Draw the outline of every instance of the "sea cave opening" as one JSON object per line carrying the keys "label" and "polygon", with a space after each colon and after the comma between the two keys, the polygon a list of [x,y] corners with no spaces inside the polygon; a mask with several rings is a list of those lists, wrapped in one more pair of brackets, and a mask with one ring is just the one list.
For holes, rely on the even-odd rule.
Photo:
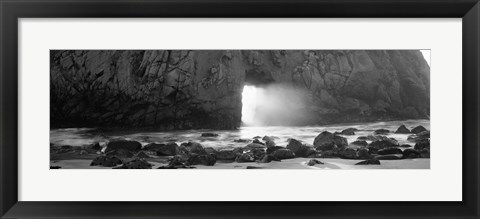
{"label": "sea cave opening", "polygon": [[305,90],[293,85],[290,83],[284,83],[275,80],[270,72],[254,70],[246,71],[243,91],[242,92],[242,106],[241,115],[242,126],[291,126],[304,125],[308,115],[305,110],[307,105]]}

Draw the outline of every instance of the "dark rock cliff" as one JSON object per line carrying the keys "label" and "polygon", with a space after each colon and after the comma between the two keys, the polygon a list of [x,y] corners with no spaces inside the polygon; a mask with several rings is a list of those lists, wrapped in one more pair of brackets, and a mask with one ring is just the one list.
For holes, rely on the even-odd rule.
{"label": "dark rock cliff", "polygon": [[430,94],[430,70],[420,51],[406,50],[348,50],[344,51],[332,50],[318,51],[270,50],[256,51],[246,50],[166,51],[158,50],[137,51],[127,50],[99,50],[83,51],[79,50],[67,51],[51,50],[50,92],[51,104],[51,127],[99,127],[122,128],[154,128],[163,130],[199,128],[232,129],[241,126],[241,95],[244,84],[248,83],[260,86],[267,84],[282,84],[304,91],[307,103],[297,125],[305,125],[397,119],[429,118]]}

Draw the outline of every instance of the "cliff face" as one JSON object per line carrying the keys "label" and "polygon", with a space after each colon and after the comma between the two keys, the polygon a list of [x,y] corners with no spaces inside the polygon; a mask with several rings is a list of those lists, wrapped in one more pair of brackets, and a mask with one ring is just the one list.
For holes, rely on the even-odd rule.
{"label": "cliff face", "polygon": [[307,103],[304,107],[305,113],[297,125],[304,124],[322,124],[340,122],[368,121],[382,119],[429,118],[430,97],[429,92],[430,70],[420,51],[395,50],[345,51],[332,50],[322,51],[266,50],[259,51],[245,50],[167,51],[97,50],[85,51],[75,50],[73,51],[51,51],[51,111],[51,127],[100,127],[153,128],[165,130],[199,128],[232,129],[241,126],[241,93],[245,83],[261,86],[268,84],[278,84],[287,85],[304,92]]}

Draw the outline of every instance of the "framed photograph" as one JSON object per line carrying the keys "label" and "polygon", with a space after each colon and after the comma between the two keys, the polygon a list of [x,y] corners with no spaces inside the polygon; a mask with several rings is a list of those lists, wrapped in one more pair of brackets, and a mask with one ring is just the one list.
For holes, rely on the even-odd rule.
{"label": "framed photograph", "polygon": [[479,87],[479,37],[480,6],[477,0],[455,1],[436,0],[386,1],[289,1],[165,1],[161,0],[133,1],[99,1],[77,0],[51,1],[1,1],[1,131],[0,214],[2,218],[147,218],[216,218],[363,218],[370,217],[393,218],[479,218],[479,192],[478,107]]}

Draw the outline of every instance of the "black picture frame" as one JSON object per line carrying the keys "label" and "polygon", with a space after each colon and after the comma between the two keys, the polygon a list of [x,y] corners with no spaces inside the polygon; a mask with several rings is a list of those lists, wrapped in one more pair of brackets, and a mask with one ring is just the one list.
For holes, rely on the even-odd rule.
{"label": "black picture frame", "polygon": [[[215,218],[298,218],[302,217],[323,218],[369,218],[373,217],[386,218],[479,218],[479,172],[479,101],[480,5],[477,0],[255,0],[145,0],[141,1],[131,0],[110,1],[106,0],[0,0],[1,23],[0,96],[0,149],[1,181],[0,214],[2,218],[68,218],[72,217],[81,218],[144,218],[148,217],[169,218],[192,217]],[[18,82],[18,18],[71,18],[73,17],[103,18],[166,17],[210,17],[214,18],[237,17],[276,17],[294,18],[324,17],[335,18],[339,17],[358,18],[362,17],[377,18],[462,18],[463,50],[463,89],[463,202],[457,202],[28,202],[18,201]]]}

